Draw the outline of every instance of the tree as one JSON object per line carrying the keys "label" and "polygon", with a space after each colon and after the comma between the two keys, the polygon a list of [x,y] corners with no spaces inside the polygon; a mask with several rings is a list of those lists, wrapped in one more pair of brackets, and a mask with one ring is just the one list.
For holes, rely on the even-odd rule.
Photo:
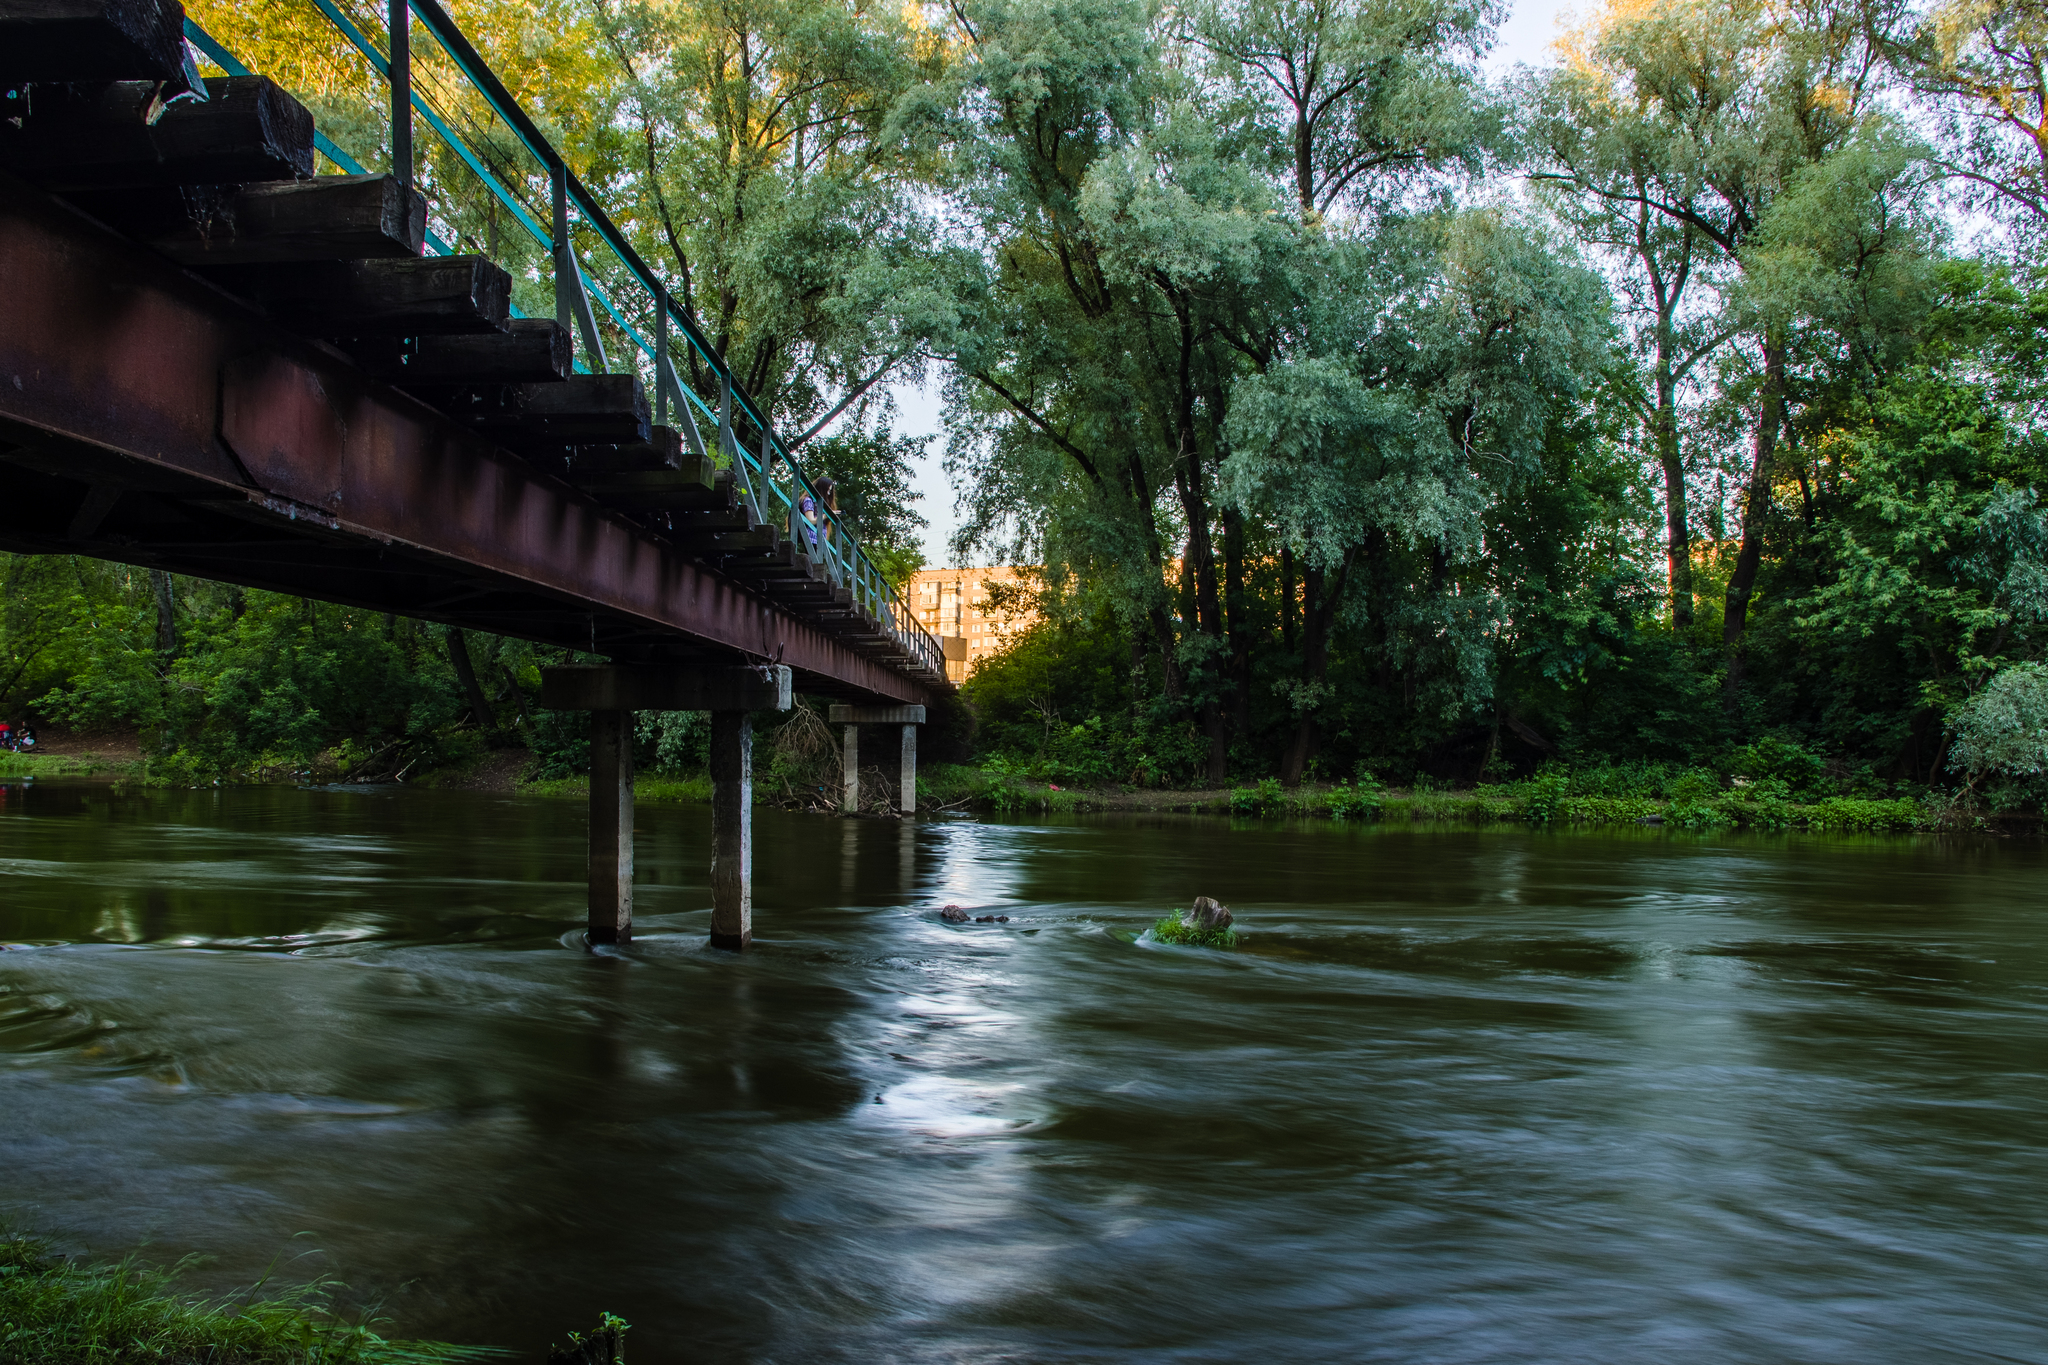
{"label": "tree", "polygon": [[[1652,6],[1616,3],[1570,41],[1554,97],[1563,108],[1585,110],[1590,137],[1565,142],[1569,179],[1612,203],[1617,191],[1614,168],[1628,169],[1619,202],[1634,198],[1715,251],[1723,268],[1744,269],[1749,241],[1796,172],[1827,159],[1867,124],[1876,58],[1853,14],[1818,3],[1778,10],[1755,0],[1677,0]],[[1786,345],[1782,312],[1754,313],[1759,370],[1749,464],[1742,504],[1742,540],[1726,591],[1723,625],[1731,697],[1741,678],[1741,643],[1761,561],[1775,473],[1775,456],[1786,418]]]}
{"label": "tree", "polygon": [[1658,200],[1659,173],[1644,139],[1633,135],[1633,112],[1611,101],[1612,86],[1570,66],[1523,82],[1529,113],[1526,129],[1536,157],[1535,180],[1545,202],[1586,243],[1619,265],[1615,272],[1625,315],[1633,323],[1633,348],[1648,374],[1616,390],[1648,433],[1663,478],[1668,609],[1673,626],[1683,632],[1693,624],[1694,600],[1687,461],[1680,444],[1680,394],[1695,370],[1735,333],[1714,308],[1714,290],[1728,267],[1694,223],[1668,214]]}
{"label": "tree", "polygon": [[1941,137],[1941,165],[1948,175],[1968,187],[1963,199],[1971,207],[1999,218],[2017,230],[2022,242],[2038,248],[2048,230],[2048,7],[2036,0],[1944,0],[1903,33],[1887,9],[1874,16],[1873,35],[1911,89],[1929,105]]}
{"label": "tree", "polygon": [[1386,648],[1408,654],[1428,642],[1449,661],[1447,707],[1466,710],[1488,699],[1492,676],[1488,644],[1497,605],[1484,594],[1461,592],[1452,569],[1483,554],[1481,530],[1490,499],[1508,495],[1537,471],[1554,402],[1575,396],[1606,343],[1606,299],[1598,280],[1543,234],[1494,210],[1429,219],[1371,239],[1332,242],[1322,280],[1298,293],[1303,306],[1288,322],[1284,358],[1236,386],[1224,479],[1231,499],[1272,519],[1306,567],[1302,670],[1293,697],[1297,721],[1280,768],[1283,782],[1298,783],[1316,747],[1333,631],[1344,613],[1348,582],[1358,570],[1407,576],[1413,591],[1384,588],[1376,604],[1387,626],[1398,610],[1415,618],[1382,637]]}

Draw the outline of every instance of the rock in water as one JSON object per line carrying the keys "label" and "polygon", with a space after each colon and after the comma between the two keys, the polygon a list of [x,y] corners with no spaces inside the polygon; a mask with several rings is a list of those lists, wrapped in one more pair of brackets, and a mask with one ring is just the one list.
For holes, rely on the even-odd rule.
{"label": "rock in water", "polygon": [[941,918],[948,922],[961,923],[969,921],[970,917],[968,913],[958,906],[949,904],[942,908],[940,912]]}
{"label": "rock in water", "polygon": [[1204,896],[1196,898],[1190,910],[1182,917],[1182,923],[1188,927],[1207,932],[1214,932],[1229,928],[1233,922],[1233,916],[1228,908],[1212,898]]}

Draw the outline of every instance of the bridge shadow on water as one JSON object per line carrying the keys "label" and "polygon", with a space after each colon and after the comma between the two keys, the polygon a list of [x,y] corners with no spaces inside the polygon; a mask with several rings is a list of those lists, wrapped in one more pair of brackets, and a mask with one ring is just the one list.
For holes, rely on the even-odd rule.
{"label": "bridge shadow on water", "polygon": [[[2043,853],[2035,845],[1357,828],[1108,817],[1028,824],[848,821],[757,811],[755,948],[737,957],[707,948],[709,810],[642,807],[635,943],[585,952],[581,805],[407,789],[139,791],[49,783],[0,805],[0,1212],[75,1249],[209,1255],[199,1285],[332,1273],[384,1306],[402,1332],[499,1343],[527,1356],[608,1308],[631,1320],[634,1361],[902,1360],[1901,1361],[2037,1357],[2041,1331],[2040,1058],[2048,1053],[2048,959],[2034,929]],[[1236,906],[1246,938],[1235,954],[1153,946],[1144,928],[1200,891]],[[1008,923],[950,925],[935,914],[948,901]]]}

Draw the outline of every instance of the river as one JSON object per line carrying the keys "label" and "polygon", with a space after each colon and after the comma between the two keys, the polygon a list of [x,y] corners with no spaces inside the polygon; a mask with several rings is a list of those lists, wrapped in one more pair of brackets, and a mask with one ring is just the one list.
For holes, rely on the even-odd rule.
{"label": "river", "polygon": [[[707,950],[709,810],[642,807],[636,942],[623,955],[580,950],[582,808],[561,802],[406,789],[127,791],[84,783],[12,784],[0,809],[0,1213],[75,1250],[211,1256],[195,1286],[330,1274],[383,1305],[397,1332],[503,1344],[526,1358],[608,1309],[629,1319],[634,1365],[726,1361],[1906,1362],[2048,1360],[2048,988],[2043,847],[2036,842],[1230,823],[1182,816],[895,823],[756,813],[756,946],[742,957]],[[1155,946],[1138,935],[1199,892],[1232,904],[1246,938],[1236,953]],[[950,925],[935,914],[949,900],[1008,923]]]}

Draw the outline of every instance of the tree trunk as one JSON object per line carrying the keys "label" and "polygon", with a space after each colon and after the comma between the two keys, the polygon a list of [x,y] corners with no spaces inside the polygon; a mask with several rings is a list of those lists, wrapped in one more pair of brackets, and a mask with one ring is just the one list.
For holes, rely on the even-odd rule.
{"label": "tree trunk", "polygon": [[[1191,452],[1182,462],[1174,480],[1190,530],[1184,565],[1184,578],[1193,609],[1193,624],[1199,633],[1220,643],[1223,632],[1210,518],[1196,457]],[[1211,785],[1220,785],[1228,779],[1229,730],[1217,688],[1210,686],[1202,706],[1202,724],[1209,746],[1207,773]]]}
{"label": "tree trunk", "polygon": [[469,699],[474,716],[480,725],[487,728],[494,724],[493,712],[480,686],[470,657],[464,632],[458,628],[449,628],[446,639],[450,661]]}
{"label": "tree trunk", "polygon": [[1280,608],[1282,643],[1285,650],[1290,653],[1295,649],[1295,638],[1296,576],[1291,547],[1283,545],[1280,556],[1280,590],[1281,604]]}
{"label": "tree trunk", "polygon": [[175,603],[170,576],[166,571],[151,569],[148,574],[156,605],[156,650],[163,659],[168,660],[177,656],[180,646],[175,617]]}
{"label": "tree trunk", "polygon": [[1251,643],[1244,575],[1244,535],[1242,515],[1234,510],[1226,509],[1223,514],[1225,557],[1225,595],[1226,627],[1232,650],[1231,667],[1234,732],[1241,736],[1249,736],[1249,697],[1251,681]]}
{"label": "tree trunk", "polygon": [[1162,693],[1170,702],[1179,702],[1183,692],[1182,678],[1178,664],[1175,637],[1172,624],[1164,609],[1156,606],[1147,614],[1153,629],[1155,643],[1160,652],[1162,663]]}
{"label": "tree trunk", "polygon": [[1664,474],[1666,497],[1668,587],[1671,618],[1676,630],[1690,629],[1694,618],[1693,584],[1690,551],[1687,493],[1676,424],[1675,385],[1668,353],[1660,346],[1656,384],[1655,438]]}
{"label": "tree trunk", "polygon": [[[1312,565],[1303,569],[1303,651],[1302,680],[1313,689],[1325,680],[1328,662],[1328,645],[1352,560],[1352,550],[1348,552],[1334,573],[1328,575]],[[1282,760],[1281,781],[1288,787],[1298,786],[1319,745],[1319,728],[1316,718],[1316,703],[1300,711],[1293,737]]]}
{"label": "tree trunk", "polygon": [[1731,706],[1742,677],[1742,644],[1748,608],[1760,567],[1763,536],[1771,498],[1774,453],[1783,419],[1786,380],[1783,338],[1774,335],[1767,338],[1764,349],[1765,367],[1761,414],[1756,433],[1753,465],[1744,502],[1743,532],[1737,559],[1727,590],[1722,641],[1730,656],[1724,694]]}

